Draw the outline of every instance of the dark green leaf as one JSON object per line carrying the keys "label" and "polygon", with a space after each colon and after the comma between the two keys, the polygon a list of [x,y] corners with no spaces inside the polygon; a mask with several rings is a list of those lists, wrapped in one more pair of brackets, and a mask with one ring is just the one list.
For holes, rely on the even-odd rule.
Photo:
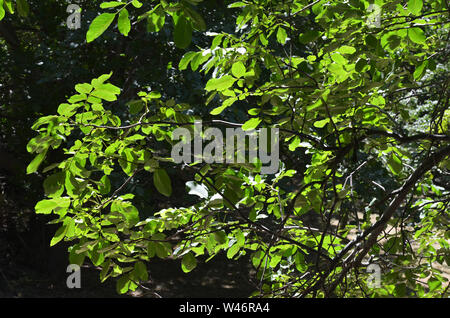
{"label": "dark green leaf", "polygon": [[16,5],[17,3],[17,10],[20,16],[25,17],[27,17],[29,13],[29,6],[27,0],[17,0]]}
{"label": "dark green leaf", "polygon": [[154,185],[159,192],[164,195],[168,197],[170,197],[172,193],[172,190],[171,181],[165,169],[159,168],[160,169],[156,169],[153,175],[153,179]]}
{"label": "dark green leaf", "polygon": [[315,30],[311,30],[309,31],[308,31],[299,35],[299,40],[302,44],[306,44],[311,42],[315,40],[320,36],[320,32]]}
{"label": "dark green leaf", "polygon": [[175,26],[174,31],[174,41],[177,47],[183,49],[187,48],[191,42],[193,29],[191,24],[183,15],[181,16],[180,16]]}

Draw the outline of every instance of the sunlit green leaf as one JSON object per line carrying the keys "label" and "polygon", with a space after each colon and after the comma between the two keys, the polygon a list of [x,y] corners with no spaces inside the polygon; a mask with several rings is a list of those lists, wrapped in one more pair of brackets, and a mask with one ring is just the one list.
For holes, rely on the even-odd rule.
{"label": "sunlit green leaf", "polygon": [[214,78],[209,80],[206,85],[205,90],[210,91],[215,90],[222,91],[229,88],[235,83],[236,79],[229,75],[226,75],[220,78]]}
{"label": "sunlit green leaf", "polygon": [[127,10],[125,8],[120,11],[118,19],[118,28],[121,33],[125,36],[127,36],[131,29],[131,23],[129,18],[129,14]]}
{"label": "sunlit green leaf", "polygon": [[426,40],[426,37],[424,33],[421,28],[416,27],[408,29],[408,35],[412,42],[419,44],[423,44]]}
{"label": "sunlit green leaf", "polygon": [[408,3],[408,10],[414,15],[418,15],[421,13],[423,6],[423,0],[409,0]]}
{"label": "sunlit green leaf", "polygon": [[197,265],[197,261],[195,257],[192,253],[193,252],[188,252],[190,253],[185,254],[182,259],[182,268],[183,272],[188,273],[192,271]]}
{"label": "sunlit green leaf", "polygon": [[243,126],[242,125],[242,130],[246,131],[248,130],[252,130],[254,129],[261,123],[262,119],[255,117],[256,118],[252,118],[245,122]]}
{"label": "sunlit green leaf", "polygon": [[88,43],[91,42],[97,38],[101,35],[106,31],[113,21],[116,15],[117,14],[111,13],[103,13],[97,17],[93,20],[89,27],[89,29],[86,35],[86,39]]}

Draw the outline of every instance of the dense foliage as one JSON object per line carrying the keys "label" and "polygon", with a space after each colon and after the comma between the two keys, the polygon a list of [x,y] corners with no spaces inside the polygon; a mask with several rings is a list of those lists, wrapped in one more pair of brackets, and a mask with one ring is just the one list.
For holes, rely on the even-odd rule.
{"label": "dense foliage", "polygon": [[[199,261],[206,261],[223,252],[230,260],[248,256],[256,271],[255,296],[288,297],[373,297],[396,296],[434,297],[448,295],[449,278],[441,270],[450,265],[449,227],[450,181],[449,79],[448,72],[450,10],[446,1],[333,1],[269,0],[204,2],[200,0],[91,2],[92,13],[101,8],[82,38],[71,38],[68,42],[88,45],[88,53],[76,44],[72,49],[86,66],[99,60],[104,68],[91,80],[84,74],[68,98],[61,99],[32,124],[32,129],[39,133],[28,142],[27,151],[36,155],[27,168],[27,174],[44,173],[45,198],[36,204],[36,214],[54,214],[53,224],[60,224],[50,245],[66,240],[74,243],[69,250],[70,263],[81,264],[87,259],[101,268],[100,279],[117,278],[117,292],[124,293],[147,281],[153,258],[179,258],[184,272],[191,272]],[[261,174],[261,162],[176,164],[171,156],[174,130],[182,126],[193,132],[195,120],[202,120],[203,127],[255,129],[279,128],[279,171],[275,174]],[[365,270],[375,263],[382,269],[380,286],[367,287],[372,276]],[[13,1],[0,0],[0,19],[15,14]],[[124,41],[127,48],[108,53],[104,40]],[[32,11],[25,0],[16,1],[17,13],[25,18]]]}

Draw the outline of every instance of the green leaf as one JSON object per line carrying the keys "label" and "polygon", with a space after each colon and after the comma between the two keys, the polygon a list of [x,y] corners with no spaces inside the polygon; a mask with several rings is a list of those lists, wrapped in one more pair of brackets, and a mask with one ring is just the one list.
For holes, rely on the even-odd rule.
{"label": "green leaf", "polygon": [[139,222],[139,212],[137,208],[130,203],[128,203],[123,206],[123,208],[124,214],[129,224],[133,225]]}
{"label": "green leaf", "polygon": [[67,225],[62,225],[56,232],[53,238],[51,239],[50,246],[53,246],[60,242],[65,236],[67,231]]}
{"label": "green leaf", "polygon": [[413,76],[415,80],[419,80],[425,73],[426,68],[428,64],[428,60],[424,60],[418,67],[417,66],[413,74]]}
{"label": "green leaf", "polygon": [[111,261],[112,260],[108,259],[102,265],[102,269],[99,276],[100,277],[100,281],[103,283],[111,274],[108,275],[109,270],[111,267]]}
{"label": "green leaf", "polygon": [[227,257],[228,259],[232,259],[239,251],[240,250],[240,246],[239,245],[235,243],[235,244],[228,249],[227,253]]}
{"label": "green leaf", "polygon": [[263,258],[265,255],[266,254],[259,250],[258,249],[251,257],[252,263],[255,268],[259,267]]}
{"label": "green leaf", "polygon": [[117,87],[111,84],[99,84],[101,85],[97,85],[97,86],[91,94],[91,95],[111,102],[117,100],[117,96],[116,95],[120,94],[120,89]]}
{"label": "green leaf", "polygon": [[70,248],[69,259],[70,264],[75,264],[81,266],[84,262],[85,256],[86,258],[86,253],[79,253],[75,252],[79,249],[80,249],[81,244],[77,244]]}
{"label": "green leaf", "polygon": [[31,153],[40,153],[44,151],[50,147],[51,145],[55,144],[55,138],[52,136],[46,136],[40,135],[36,137],[32,139],[31,139],[27,145],[27,151]]}
{"label": "green leaf", "polygon": [[229,88],[235,83],[236,79],[234,78],[230,75],[226,75],[219,78],[213,78],[208,81],[205,87],[205,90],[208,91],[216,90],[221,91],[225,90]]}
{"label": "green leaf", "polygon": [[133,274],[136,278],[137,280],[142,281],[147,281],[148,279],[148,273],[146,265],[141,261],[139,261],[135,263]]}
{"label": "green leaf", "polygon": [[25,0],[17,0],[16,2],[17,6],[17,10],[20,16],[25,17],[27,17],[29,13],[29,5],[27,1]]}
{"label": "green leaf", "polygon": [[153,175],[153,181],[156,188],[160,193],[168,197],[170,197],[172,193],[172,190],[171,181],[165,169],[161,168],[157,169],[156,169]]}
{"label": "green leaf", "polygon": [[434,278],[430,278],[427,283],[429,288],[429,291],[432,292],[441,287],[442,283],[440,280]]}
{"label": "green leaf", "polygon": [[106,1],[108,2],[104,2],[100,4],[100,8],[104,9],[107,8],[111,8],[116,7],[121,5],[125,5],[126,3],[119,1]]}
{"label": "green leaf", "polygon": [[75,90],[81,94],[89,94],[92,90],[93,89],[92,85],[91,85],[87,83],[81,83],[83,84],[78,84],[75,86]]}
{"label": "green leaf", "polygon": [[125,8],[120,11],[118,19],[118,28],[121,33],[125,36],[127,36],[131,29],[131,23],[129,18],[129,14],[127,10]]}
{"label": "green leaf", "polygon": [[346,45],[344,45],[340,47],[337,51],[343,54],[352,54],[356,52],[356,49],[354,47]]}
{"label": "green leaf", "polygon": [[248,130],[252,130],[254,129],[261,123],[262,119],[255,117],[256,118],[252,118],[244,123],[242,127],[242,130],[246,131]]}
{"label": "green leaf", "polygon": [[418,15],[421,13],[423,6],[423,1],[421,0],[409,0],[408,3],[408,9],[412,14],[417,16]]}
{"label": "green leaf", "polygon": [[373,48],[377,48],[379,44],[379,40],[374,36],[371,34],[367,34],[365,38],[365,43],[369,46]]}
{"label": "green leaf", "polygon": [[314,122],[314,127],[321,128],[325,127],[325,125],[331,120],[328,118]]}
{"label": "green leaf", "polygon": [[179,70],[185,70],[191,61],[198,53],[199,52],[197,52],[190,51],[183,55],[183,56],[179,63]]}
{"label": "green leaf", "polygon": [[236,243],[238,246],[243,247],[245,244],[245,236],[243,232],[239,229],[238,228],[236,235],[237,242]]}
{"label": "green leaf", "polygon": [[182,264],[181,262],[183,272],[188,273],[192,271],[197,265],[197,261],[195,257],[192,252],[188,252],[190,253],[185,254],[182,259]]}
{"label": "green leaf", "polygon": [[154,242],[149,242],[147,246],[147,254],[149,258],[153,258],[156,254],[156,243]]}
{"label": "green leaf", "polygon": [[401,160],[398,156],[393,153],[388,157],[388,163],[387,161],[388,166],[392,172],[393,173],[396,175],[401,172],[403,166]]}
{"label": "green leaf", "polygon": [[192,33],[193,31],[191,23],[182,15],[183,16],[180,16],[175,26],[174,31],[174,41],[177,47],[183,49],[187,48],[191,42],[192,38]]}
{"label": "green leaf", "polygon": [[281,27],[279,27],[277,31],[277,40],[280,44],[284,45],[286,43],[287,39],[287,33],[285,29]]}
{"label": "green leaf", "polygon": [[343,65],[348,64],[348,60],[345,58],[340,54],[336,52],[332,54],[331,53],[331,57],[333,61],[341,65]]}
{"label": "green leaf", "polygon": [[45,158],[46,156],[47,150],[45,150],[37,155],[27,167],[27,174],[31,174],[37,171],[39,167]]}
{"label": "green leaf", "polygon": [[242,77],[246,72],[246,69],[243,63],[239,61],[239,62],[233,64],[232,68],[232,72],[233,76],[234,76],[238,78]]}
{"label": "green leaf", "polygon": [[109,80],[113,73],[113,72],[108,73],[110,74],[104,74],[96,78],[91,81],[91,85],[95,88],[97,88],[101,86],[105,81]]}
{"label": "green leaf", "polygon": [[306,44],[311,42],[315,40],[320,36],[320,32],[319,31],[311,30],[309,31],[308,31],[299,35],[299,40],[302,44]]}
{"label": "green leaf", "polygon": [[222,103],[222,105],[214,109],[209,113],[212,115],[218,115],[223,112],[226,108],[232,105],[238,99],[235,97],[231,97],[227,99]]}
{"label": "green leaf", "polygon": [[71,238],[75,235],[75,221],[73,218],[67,217],[66,217],[63,224],[67,226],[67,228],[65,236]]}
{"label": "green leaf", "polygon": [[92,262],[95,266],[99,266],[104,262],[105,258],[105,253],[102,251],[101,250],[109,243],[98,242],[95,246],[92,251],[88,252],[89,255]]}
{"label": "green leaf", "polygon": [[164,245],[158,242],[156,242],[154,246],[155,248],[155,252],[158,257],[162,259],[166,258],[169,254],[169,252],[165,249]]}
{"label": "green leaf", "polygon": [[355,71],[359,73],[360,72],[367,66],[367,60],[363,59],[364,58],[359,58],[356,64],[355,65]]}
{"label": "green leaf", "polygon": [[298,148],[301,142],[300,138],[296,137],[294,138],[293,138],[291,143],[289,145],[289,150],[291,151],[295,151],[296,148]]}
{"label": "green leaf", "polygon": [[406,294],[406,285],[405,283],[401,283],[396,285],[394,291],[394,295],[397,297],[404,297]]}
{"label": "green leaf", "polygon": [[201,31],[205,31],[206,29],[206,24],[203,18],[199,13],[192,9],[188,7],[184,7],[184,12],[192,19],[194,28],[197,30]]}
{"label": "green leaf", "polygon": [[128,104],[130,110],[130,114],[136,114],[140,113],[144,106],[144,102],[141,100],[133,100],[127,103],[127,106]]}
{"label": "green leaf", "polygon": [[161,93],[156,91],[152,91],[148,96],[148,98],[153,99],[157,99],[161,98]]}
{"label": "green leaf", "polygon": [[143,4],[139,1],[137,0],[132,0],[132,5],[136,8],[138,8],[142,7]]}
{"label": "green leaf", "polygon": [[38,202],[35,207],[35,210],[37,214],[49,214],[58,206],[56,202],[52,200],[43,200],[39,202]]}
{"label": "green leaf", "polygon": [[148,16],[147,21],[147,31],[150,32],[158,32],[161,30],[165,23],[165,13],[159,6]]}
{"label": "green leaf", "polygon": [[107,8],[111,8],[116,7],[121,5],[125,5],[125,3],[120,1],[106,1],[108,2],[104,2],[100,4],[100,8],[104,9]]}
{"label": "green leaf", "polygon": [[5,8],[10,14],[14,14],[14,7],[12,1],[13,0],[4,0],[3,3],[3,4]]}
{"label": "green leaf", "polygon": [[45,124],[47,124],[56,120],[57,120],[58,116],[54,116],[55,115],[51,116],[45,116],[40,118],[33,123],[33,126],[31,126],[31,129],[36,130],[38,130],[38,128]]}
{"label": "green leaf", "polygon": [[412,42],[419,44],[421,44],[425,43],[426,39],[426,37],[422,29],[418,28],[419,27],[416,27],[408,29],[408,35]]}
{"label": "green leaf", "polygon": [[116,283],[116,290],[119,294],[123,294],[127,293],[130,288],[131,281],[128,275],[124,275],[119,278]]}
{"label": "green leaf", "polygon": [[224,109],[228,108],[227,107],[222,105],[222,106],[217,107],[213,109],[210,113],[212,115],[218,115],[222,113]]}
{"label": "green leaf", "polygon": [[68,102],[73,104],[77,103],[81,101],[85,101],[87,99],[87,95],[85,94],[78,94],[71,96],[68,100]]}
{"label": "green leaf", "polygon": [[5,15],[5,11],[3,7],[3,0],[0,0],[0,20],[2,20],[3,19]]}
{"label": "green leaf", "polygon": [[235,8],[244,7],[248,5],[244,2],[238,1],[239,2],[235,2],[229,5],[228,4],[228,8]]}
{"label": "green leaf", "polygon": [[58,172],[46,178],[46,179],[43,184],[45,193],[46,196],[52,198],[61,196],[64,191],[65,177],[65,173],[63,172]]}
{"label": "green leaf", "polygon": [[130,202],[122,201],[126,199],[126,197],[124,196],[120,196],[118,200],[113,201],[111,205],[111,212],[117,212],[123,215],[129,225],[133,225],[139,222],[139,212],[135,206],[133,206]]}
{"label": "green leaf", "polygon": [[77,109],[79,106],[76,104],[72,104],[62,103],[64,104],[60,104],[57,110],[57,112],[61,115],[66,117],[70,117],[74,115],[75,114]]}
{"label": "green leaf", "polygon": [[88,43],[91,42],[103,34],[113,21],[116,15],[115,13],[103,13],[95,18],[92,22],[89,27],[89,29],[86,35],[86,39]]}
{"label": "green leaf", "polygon": [[35,207],[35,210],[37,214],[49,214],[53,212],[51,211],[56,211],[59,209],[64,209],[69,207],[71,202],[70,198],[64,197],[66,198],[54,198],[50,200],[43,200],[37,203]]}
{"label": "green leaf", "polygon": [[104,195],[109,193],[111,190],[111,184],[109,179],[108,176],[104,175],[100,180],[100,183],[98,187],[100,192],[100,193]]}

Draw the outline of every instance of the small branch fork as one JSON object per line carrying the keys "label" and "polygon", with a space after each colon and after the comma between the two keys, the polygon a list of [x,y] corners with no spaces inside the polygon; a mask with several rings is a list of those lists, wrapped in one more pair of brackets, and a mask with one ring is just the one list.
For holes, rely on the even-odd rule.
{"label": "small branch fork", "polygon": [[382,214],[381,218],[361,235],[347,244],[341,252],[333,259],[330,267],[324,276],[316,283],[302,293],[303,297],[314,291],[324,288],[325,279],[331,274],[345,256],[350,252],[350,255],[342,261],[342,271],[338,277],[325,289],[325,296],[329,296],[344,279],[350,270],[359,266],[364,258],[376,242],[378,237],[384,229],[391,218],[420,178],[430,170],[438,163],[450,155],[450,144],[436,151],[427,158],[423,162],[405,182],[402,187],[395,191],[397,194],[390,204]]}

